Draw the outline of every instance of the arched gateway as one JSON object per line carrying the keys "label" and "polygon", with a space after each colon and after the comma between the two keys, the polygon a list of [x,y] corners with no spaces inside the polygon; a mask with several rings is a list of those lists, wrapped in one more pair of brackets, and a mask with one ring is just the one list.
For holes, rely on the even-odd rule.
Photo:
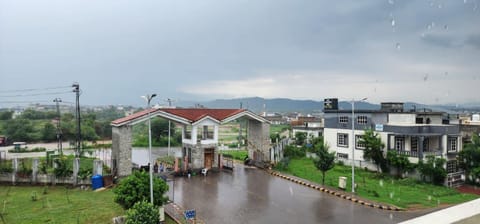
{"label": "arched gateway", "polygon": [[174,122],[182,127],[182,158],[186,158],[189,168],[193,169],[210,168],[218,168],[218,135],[219,125],[238,119],[245,119],[247,122],[247,145],[249,157],[256,161],[269,162],[270,158],[269,150],[270,146],[269,133],[270,125],[268,121],[262,117],[250,111],[242,109],[199,109],[195,108],[189,109],[155,108],[151,108],[111,122],[112,128],[112,170],[115,175],[121,177],[129,175],[132,169],[132,164],[131,160],[132,126],[138,123],[146,121],[150,115],[152,117],[158,116]]}

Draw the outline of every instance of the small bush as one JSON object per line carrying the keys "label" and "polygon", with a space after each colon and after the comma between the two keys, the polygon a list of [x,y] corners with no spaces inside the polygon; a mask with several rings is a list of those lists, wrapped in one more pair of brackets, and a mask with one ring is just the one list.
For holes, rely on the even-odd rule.
{"label": "small bush", "polygon": [[155,206],[145,201],[141,201],[134,204],[132,208],[127,211],[126,216],[125,224],[152,224],[159,223],[159,213]]}
{"label": "small bush", "polygon": [[[146,172],[140,172],[136,171],[129,176],[123,179],[117,186],[114,190],[115,195],[114,200],[119,204],[125,209],[131,208],[135,203],[143,201],[150,201],[150,189],[149,174]],[[162,179],[158,178],[153,178],[153,191],[154,205],[159,206],[163,205],[169,198],[164,196],[166,191],[168,191],[168,186]]]}

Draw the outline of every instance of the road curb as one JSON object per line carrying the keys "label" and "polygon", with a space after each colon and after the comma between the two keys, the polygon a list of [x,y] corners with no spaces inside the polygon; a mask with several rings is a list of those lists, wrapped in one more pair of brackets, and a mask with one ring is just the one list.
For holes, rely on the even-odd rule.
{"label": "road curb", "polygon": [[359,204],[363,205],[370,208],[374,208],[383,210],[398,211],[403,211],[405,210],[394,206],[381,205],[383,204],[366,202],[360,199],[347,195],[342,192],[337,191],[329,189],[310,183],[308,183],[300,179],[282,174],[282,173],[270,170],[266,170],[270,175],[279,177],[284,179],[313,189],[322,192],[327,193],[340,198],[343,199]]}

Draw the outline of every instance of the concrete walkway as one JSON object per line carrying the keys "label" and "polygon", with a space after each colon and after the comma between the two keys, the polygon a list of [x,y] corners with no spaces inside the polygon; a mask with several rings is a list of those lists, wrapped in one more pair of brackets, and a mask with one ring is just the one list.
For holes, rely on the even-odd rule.
{"label": "concrete walkway", "polygon": [[472,218],[479,222],[474,223],[480,223],[480,216],[479,217],[480,211],[480,199],[475,200],[471,201],[458,205],[454,206],[441,210],[422,216],[409,220],[401,223],[406,224],[410,224],[433,223],[437,224],[446,223],[452,223],[456,222],[460,223],[464,223],[463,219],[467,223],[466,221],[472,219]]}

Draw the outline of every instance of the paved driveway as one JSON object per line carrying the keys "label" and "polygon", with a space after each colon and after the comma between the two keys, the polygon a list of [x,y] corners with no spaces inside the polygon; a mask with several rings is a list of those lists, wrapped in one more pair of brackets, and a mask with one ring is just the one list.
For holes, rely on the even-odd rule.
{"label": "paved driveway", "polygon": [[[226,171],[216,173],[210,172],[207,177],[197,176],[189,178],[175,178],[174,201],[186,209],[196,209],[198,215],[208,223],[343,223],[395,223],[421,215],[426,212],[393,212],[370,208],[323,193],[268,174],[258,169],[236,165],[234,172]],[[172,191],[169,198],[172,198]]]}

